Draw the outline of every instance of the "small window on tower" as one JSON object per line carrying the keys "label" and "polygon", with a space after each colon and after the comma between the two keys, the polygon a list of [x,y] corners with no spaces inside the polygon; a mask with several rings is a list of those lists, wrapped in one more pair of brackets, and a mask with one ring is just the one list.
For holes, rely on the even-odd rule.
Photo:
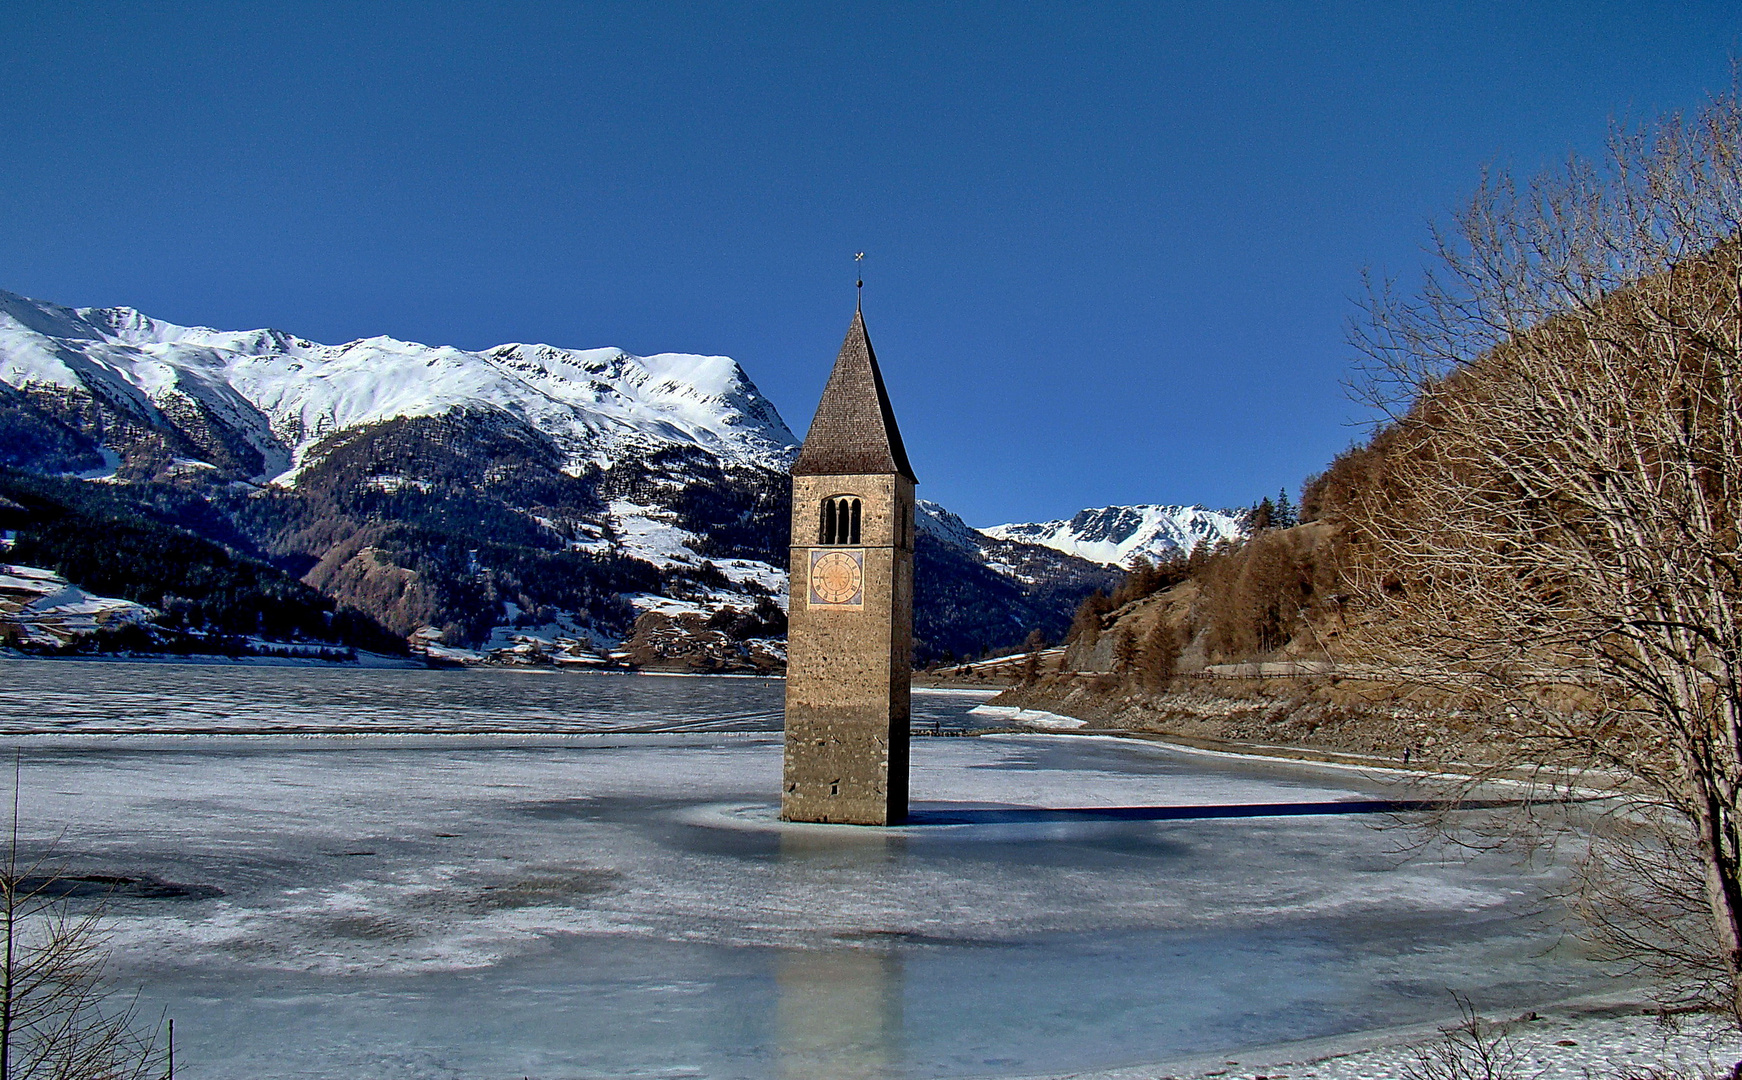
{"label": "small window on tower", "polygon": [[861,503],[859,499],[852,499],[851,503],[849,539],[845,542],[856,545],[861,543]]}

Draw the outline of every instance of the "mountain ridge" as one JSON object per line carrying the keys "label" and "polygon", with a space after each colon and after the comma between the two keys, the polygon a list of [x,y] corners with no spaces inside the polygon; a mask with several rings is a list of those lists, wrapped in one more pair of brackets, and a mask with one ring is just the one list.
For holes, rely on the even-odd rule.
{"label": "mountain ridge", "polygon": [[1189,554],[1201,544],[1213,544],[1247,535],[1242,511],[1212,510],[1200,505],[1134,504],[1083,509],[1069,519],[1030,523],[1015,523],[993,526],[978,531],[990,538],[1043,546],[1100,564],[1130,569],[1138,557],[1154,563]]}
{"label": "mountain ridge", "polygon": [[[125,419],[176,429],[195,448],[211,451],[227,477],[259,483],[293,482],[322,438],[366,424],[406,416],[435,416],[457,407],[487,407],[528,421],[553,438],[575,468],[589,460],[602,464],[626,452],[674,443],[700,446],[731,462],[781,467],[790,459],[795,443],[790,428],[732,358],[665,352],[642,358],[616,348],[569,350],[543,344],[508,343],[474,351],[376,336],[328,346],[275,329],[224,331],[159,321],[129,307],[67,309],[0,290],[0,381],[29,396],[85,395]],[[242,444],[256,454],[237,455]]]}

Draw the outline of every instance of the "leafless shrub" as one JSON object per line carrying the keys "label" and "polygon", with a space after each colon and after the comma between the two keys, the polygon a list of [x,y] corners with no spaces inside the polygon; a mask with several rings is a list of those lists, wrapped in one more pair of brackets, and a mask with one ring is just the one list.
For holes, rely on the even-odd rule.
{"label": "leafless shrub", "polygon": [[139,1025],[135,1001],[120,1003],[106,976],[108,953],[100,908],[76,916],[63,897],[59,878],[39,862],[21,868],[18,857],[18,769],[15,761],[13,816],[4,874],[0,874],[0,1080],[139,1080],[152,1074],[157,1057],[155,1035]]}
{"label": "leafless shrub", "polygon": [[1509,1025],[1487,1020],[1478,1015],[1467,999],[1454,995],[1462,1020],[1458,1025],[1442,1029],[1438,1040],[1412,1049],[1412,1059],[1402,1065],[1403,1080],[1526,1080],[1524,1054],[1511,1038]]}

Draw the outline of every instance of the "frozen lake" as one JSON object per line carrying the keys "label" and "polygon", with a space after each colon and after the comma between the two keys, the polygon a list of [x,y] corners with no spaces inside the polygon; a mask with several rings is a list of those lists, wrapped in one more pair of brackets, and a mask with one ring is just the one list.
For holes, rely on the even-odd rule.
{"label": "frozen lake", "polygon": [[[0,660],[0,733],[24,754],[24,831],[38,845],[58,836],[68,870],[174,882],[111,902],[119,977],[176,1018],[182,1077],[1006,1077],[1112,1067],[1430,1019],[1448,1013],[1452,989],[1497,1012],[1609,986],[1564,937],[1546,897],[1561,870],[1494,857],[1407,856],[1379,815],[1250,816],[1252,806],[1395,797],[1385,781],[1348,771],[1249,762],[1112,739],[1043,734],[916,739],[912,791],[925,823],[894,830],[782,826],[775,820],[780,764],[778,681],[499,671],[382,671]],[[918,722],[945,731],[975,727],[974,694],[916,693]],[[1180,820],[1036,814],[1030,807],[1188,807],[1201,816]]]}

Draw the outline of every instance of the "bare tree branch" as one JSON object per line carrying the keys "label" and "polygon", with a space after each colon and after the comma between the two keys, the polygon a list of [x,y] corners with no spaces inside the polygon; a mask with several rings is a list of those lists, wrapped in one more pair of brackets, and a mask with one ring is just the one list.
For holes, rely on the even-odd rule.
{"label": "bare tree branch", "polygon": [[1621,796],[1592,845],[1584,909],[1614,951],[1666,976],[1679,971],[1685,992],[1742,1009],[1742,371],[1742,111],[1733,92],[1691,118],[1672,116],[1645,127],[1613,130],[1602,161],[1576,160],[1523,184],[1502,171],[1487,175],[1449,229],[1434,237],[1435,268],[1413,296],[1373,283],[1352,338],[1365,399],[1385,413],[1386,482],[1362,490],[1341,513],[1355,553],[1351,583],[1360,613],[1349,640],[1398,678],[1430,688],[1489,717],[1496,766],[1563,786],[1595,778]]}

